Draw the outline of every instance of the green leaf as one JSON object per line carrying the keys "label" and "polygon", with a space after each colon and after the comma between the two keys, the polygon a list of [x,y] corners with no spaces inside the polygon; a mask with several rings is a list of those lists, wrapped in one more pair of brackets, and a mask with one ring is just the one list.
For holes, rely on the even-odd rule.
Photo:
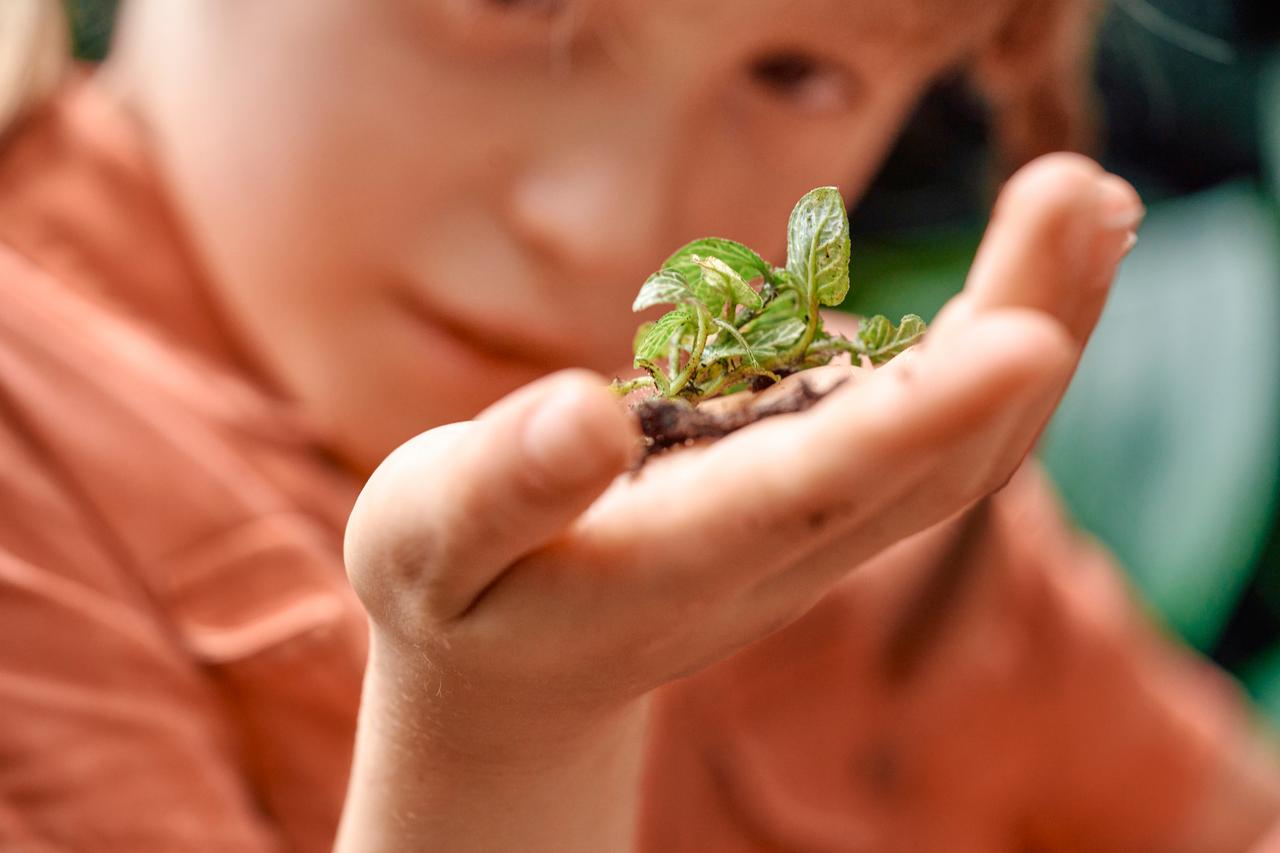
{"label": "green leaf", "polygon": [[704,276],[700,274],[690,281],[691,287],[695,294],[695,301],[703,306],[713,315],[722,314],[729,298],[729,290],[718,281],[710,281]]}
{"label": "green leaf", "polygon": [[739,357],[744,358],[748,364],[754,366],[759,363],[751,345],[737,328],[731,324],[716,317],[713,321],[719,332],[715,343],[708,345],[704,351],[703,364],[709,364],[721,359]]}
{"label": "green leaf", "polygon": [[869,318],[865,318],[861,321],[858,336],[861,350],[869,353],[879,348],[890,339],[892,332],[892,323],[883,315],[877,315]]}
{"label": "green leaf", "polygon": [[696,297],[687,279],[678,269],[663,269],[648,278],[637,295],[632,307],[633,312],[639,312],[654,306],[664,304],[680,304]]}
{"label": "green leaf", "polygon": [[805,322],[795,318],[786,318],[775,324],[756,328],[746,335],[749,344],[760,357],[778,355],[795,345],[804,333],[806,328]]}
{"label": "green leaf", "polygon": [[798,295],[792,291],[788,291],[769,302],[760,314],[742,327],[741,331],[756,355],[761,358],[776,356],[793,346],[803,336],[806,326],[802,311],[798,304]]}
{"label": "green leaf", "polygon": [[641,324],[637,329],[633,339],[632,346],[633,352],[638,350],[654,325],[654,321],[648,321]]}
{"label": "green leaf", "polygon": [[653,322],[636,345],[635,350],[636,357],[634,367],[642,367],[641,362],[654,360],[666,355],[669,343],[678,336],[683,336],[696,320],[697,314],[693,308],[682,305]]}
{"label": "green leaf", "polygon": [[800,297],[798,293],[788,290],[769,300],[760,313],[752,321],[751,326],[756,327],[764,325],[772,325],[791,318],[804,320],[806,314],[805,309],[800,306]]}
{"label": "green leaf", "polygon": [[823,305],[834,306],[843,302],[849,288],[849,269],[851,249],[848,219],[842,197],[836,187],[823,187],[808,192],[793,209],[788,227],[787,271],[804,284],[807,293]]}
{"label": "green leaf", "polygon": [[[760,310],[763,306],[763,301],[759,294],[734,270],[718,258],[694,256],[693,260],[700,270],[704,282],[718,292],[732,298],[734,303],[745,306],[753,310]],[[712,313],[718,314],[719,310]]]}
{"label": "green leaf", "polygon": [[899,325],[895,327],[885,316],[879,315],[863,320],[858,334],[857,349],[868,356],[873,364],[881,364],[888,361],[919,341],[926,331],[925,322],[918,316],[909,314],[903,317]]}
{"label": "green leaf", "polygon": [[693,257],[714,258],[725,264],[746,281],[762,276],[770,278],[771,267],[755,251],[744,245],[731,240],[713,237],[696,240],[679,249],[663,264],[664,268],[677,270],[691,281],[699,274],[698,265]]}
{"label": "green leaf", "polygon": [[768,282],[773,285],[775,289],[781,292],[793,291],[798,295],[802,295],[804,291],[804,283],[784,267],[774,267]]}

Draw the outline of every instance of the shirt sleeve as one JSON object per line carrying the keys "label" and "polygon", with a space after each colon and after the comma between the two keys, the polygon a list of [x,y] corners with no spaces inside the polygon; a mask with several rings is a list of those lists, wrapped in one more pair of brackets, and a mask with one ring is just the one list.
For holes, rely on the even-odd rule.
{"label": "shirt sleeve", "polygon": [[39,454],[0,418],[0,671],[0,848],[25,850],[164,851],[228,851],[262,853],[282,847],[244,782],[233,735],[206,680],[180,651],[143,590],[132,582],[106,532],[96,527],[39,459]]}

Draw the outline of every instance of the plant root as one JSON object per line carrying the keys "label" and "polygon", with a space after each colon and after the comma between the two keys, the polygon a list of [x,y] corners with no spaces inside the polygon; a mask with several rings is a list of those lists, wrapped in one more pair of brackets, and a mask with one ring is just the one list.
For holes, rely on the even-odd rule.
{"label": "plant root", "polygon": [[[705,405],[696,407],[685,400],[655,397],[641,401],[632,408],[642,433],[642,453],[634,468],[638,471],[651,457],[676,447],[691,445],[699,441],[717,439],[764,419],[780,415],[802,412],[810,408],[848,380],[843,379],[820,390],[804,380],[797,382],[782,393],[763,395],[754,392],[742,392],[746,398],[739,405],[715,407]],[[730,402],[738,394],[715,402]]]}

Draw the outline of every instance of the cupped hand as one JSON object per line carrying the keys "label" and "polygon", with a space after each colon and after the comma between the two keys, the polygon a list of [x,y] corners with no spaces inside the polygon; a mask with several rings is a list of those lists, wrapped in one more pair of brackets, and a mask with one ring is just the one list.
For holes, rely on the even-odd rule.
{"label": "cupped hand", "polygon": [[626,706],[661,684],[713,662],[800,616],[843,575],[888,545],[968,507],[1003,484],[1026,456],[1065,388],[1143,213],[1138,197],[1127,184],[1079,156],[1053,155],[1028,166],[1006,186],[964,292],[945,307],[922,345],[888,365],[841,386],[810,411],[765,420],[711,444],[677,450],[628,475],[637,437],[629,418],[598,375],[574,371],[551,376],[506,398],[470,422],[431,430],[395,451],[371,478],[352,515],[345,548],[349,574],[373,621],[375,655],[395,657],[398,689],[423,697],[433,733],[474,755],[517,749]]}

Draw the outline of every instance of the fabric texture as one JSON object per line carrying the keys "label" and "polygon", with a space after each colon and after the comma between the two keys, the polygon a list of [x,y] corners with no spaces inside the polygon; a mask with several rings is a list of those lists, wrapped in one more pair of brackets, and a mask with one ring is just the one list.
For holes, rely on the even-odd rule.
{"label": "fabric texture", "polygon": [[345,580],[340,557],[340,530],[355,494],[355,482],[325,459],[299,419],[255,377],[218,324],[197,270],[185,253],[127,120],[90,84],[80,84],[24,128],[0,158],[0,710],[0,800],[20,833],[75,850],[325,850],[330,845],[345,788],[366,643],[361,611]]}

